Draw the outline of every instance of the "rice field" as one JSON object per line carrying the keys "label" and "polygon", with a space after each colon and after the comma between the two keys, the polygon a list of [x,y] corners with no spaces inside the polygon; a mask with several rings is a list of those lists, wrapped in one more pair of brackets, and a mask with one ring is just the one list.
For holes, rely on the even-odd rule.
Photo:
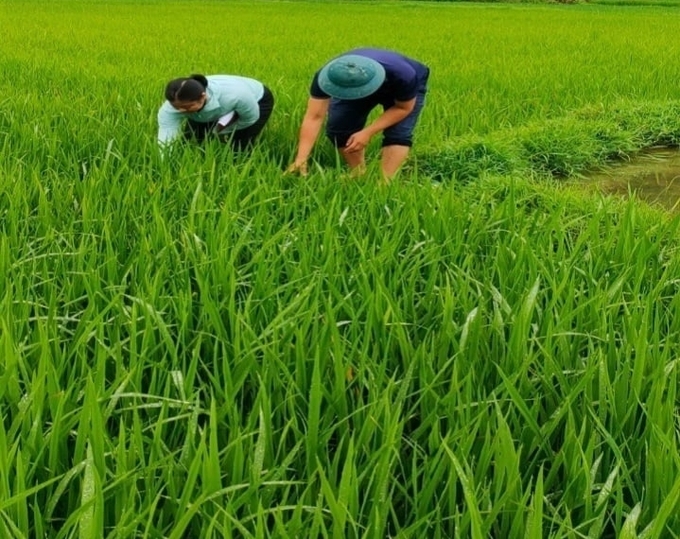
{"label": "rice field", "polygon": [[[238,538],[671,538],[680,536],[680,453],[679,444],[680,266],[679,218],[633,199],[623,201],[564,186],[562,180],[613,158],[626,158],[647,145],[680,143],[680,13],[675,6],[493,4],[381,1],[369,2],[141,0],[6,0],[0,7],[0,269],[0,537],[9,539]],[[397,49],[427,63],[433,72],[412,158],[396,181],[381,187],[375,166],[360,180],[350,181],[329,145],[320,140],[308,178],[282,174],[294,152],[311,76],[330,56],[361,44]],[[214,141],[201,148],[188,145],[163,161],[157,153],[155,119],[167,80],[192,73],[236,73],[260,79],[274,91],[277,106],[257,148],[247,158]],[[368,151],[375,165],[376,143]]]}

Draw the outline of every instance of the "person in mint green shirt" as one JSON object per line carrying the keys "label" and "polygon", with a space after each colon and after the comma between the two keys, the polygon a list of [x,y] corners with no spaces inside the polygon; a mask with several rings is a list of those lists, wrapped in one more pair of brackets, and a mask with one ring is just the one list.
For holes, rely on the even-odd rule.
{"label": "person in mint green shirt", "polygon": [[208,137],[217,136],[220,140],[230,143],[237,152],[251,146],[266,124],[273,110],[274,100],[272,93],[263,83],[254,79],[232,75],[205,75],[195,74],[185,78],[174,79],[167,84],[165,91],[166,100],[160,108],[158,114],[158,143],[163,151],[173,142],[182,138],[202,142]]}

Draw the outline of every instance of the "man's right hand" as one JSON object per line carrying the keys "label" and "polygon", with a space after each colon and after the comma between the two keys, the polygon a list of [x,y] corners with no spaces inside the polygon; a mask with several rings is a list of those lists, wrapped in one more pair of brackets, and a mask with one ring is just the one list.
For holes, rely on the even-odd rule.
{"label": "man's right hand", "polygon": [[307,177],[308,173],[307,161],[299,162],[296,161],[287,168],[286,173],[291,174],[299,174],[300,176]]}

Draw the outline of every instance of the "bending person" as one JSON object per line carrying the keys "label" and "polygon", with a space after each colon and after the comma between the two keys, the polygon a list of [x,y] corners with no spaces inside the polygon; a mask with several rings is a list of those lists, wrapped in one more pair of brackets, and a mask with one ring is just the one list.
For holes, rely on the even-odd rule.
{"label": "bending person", "polygon": [[[382,132],[381,168],[385,179],[390,179],[398,170],[408,155],[412,145],[413,131],[424,103],[430,69],[426,65],[393,51],[369,48],[363,48],[350,51],[328,62],[314,75],[310,90],[310,96],[300,130],[297,154],[288,171],[307,175],[307,162],[327,114],[326,134],[339,150],[344,159],[355,174],[364,172],[365,167],[365,148],[373,136]],[[368,115],[379,104],[384,112],[373,122],[366,127]]]}
{"label": "bending person", "polygon": [[234,149],[238,151],[250,147],[267,122],[273,110],[274,99],[270,90],[257,80],[233,75],[191,75],[190,77],[174,79],[167,84],[165,92],[166,100],[160,108],[158,114],[158,142],[163,149],[183,135],[185,139],[192,139],[201,142],[209,136],[216,136],[225,142],[231,143]]}

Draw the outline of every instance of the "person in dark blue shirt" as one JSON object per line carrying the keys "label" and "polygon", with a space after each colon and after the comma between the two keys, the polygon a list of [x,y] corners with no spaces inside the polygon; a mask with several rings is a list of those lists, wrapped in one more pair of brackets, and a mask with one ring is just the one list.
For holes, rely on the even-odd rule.
{"label": "person in dark blue shirt", "polygon": [[[413,139],[413,131],[424,103],[430,69],[426,65],[393,51],[370,48],[360,48],[348,52],[330,61],[314,74],[310,90],[310,96],[300,130],[297,154],[288,171],[307,175],[307,162],[327,114],[326,134],[335,145],[354,174],[361,174],[365,169],[365,148],[373,136],[382,132],[381,169],[386,181],[394,176],[408,155]],[[370,124],[365,125],[370,112],[379,104],[384,112]]]}

